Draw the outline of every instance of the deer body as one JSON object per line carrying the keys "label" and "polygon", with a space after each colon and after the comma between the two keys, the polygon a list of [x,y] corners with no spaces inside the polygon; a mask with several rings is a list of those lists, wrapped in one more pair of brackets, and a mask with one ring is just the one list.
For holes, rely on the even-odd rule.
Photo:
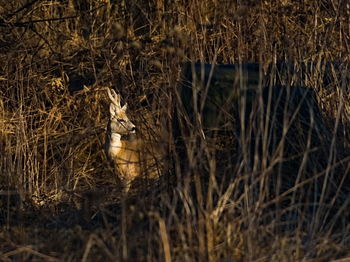
{"label": "deer body", "polygon": [[124,190],[127,192],[130,188],[132,182],[136,177],[151,178],[156,178],[160,176],[159,160],[158,162],[160,156],[158,148],[152,143],[135,138],[132,138],[136,131],[135,125],[130,121],[126,113],[127,105],[126,103],[122,108],[120,102],[120,96],[112,89],[107,89],[110,100],[111,98],[110,111],[110,119],[107,128],[106,145],[106,151],[107,155],[114,165],[119,177],[124,185]]}

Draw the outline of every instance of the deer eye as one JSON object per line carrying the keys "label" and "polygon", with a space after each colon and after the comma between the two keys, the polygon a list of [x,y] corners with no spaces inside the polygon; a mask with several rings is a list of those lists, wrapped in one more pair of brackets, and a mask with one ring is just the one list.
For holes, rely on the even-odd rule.
{"label": "deer eye", "polygon": [[117,118],[118,122],[124,123],[127,122],[123,119],[118,119]]}

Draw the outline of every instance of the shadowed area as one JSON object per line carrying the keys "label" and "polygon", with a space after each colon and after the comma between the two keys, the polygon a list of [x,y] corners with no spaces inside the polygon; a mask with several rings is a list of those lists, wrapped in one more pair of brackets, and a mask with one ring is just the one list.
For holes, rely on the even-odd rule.
{"label": "shadowed area", "polygon": [[[5,261],[228,261],[306,261],[341,261],[350,258],[349,225],[350,102],[349,89],[349,10],[347,0],[307,1],[278,0],[274,1],[178,0],[168,1],[120,0],[10,1],[0,0],[0,260]],[[145,145],[154,144],[164,148],[163,169],[159,179],[146,179],[143,175],[133,180],[128,194],[124,194],[120,175],[110,163],[104,150],[105,138],[109,130],[111,100],[106,91],[108,85],[121,97],[121,105],[128,104],[127,116],[136,127],[136,133],[120,139],[129,140],[135,134]]]}

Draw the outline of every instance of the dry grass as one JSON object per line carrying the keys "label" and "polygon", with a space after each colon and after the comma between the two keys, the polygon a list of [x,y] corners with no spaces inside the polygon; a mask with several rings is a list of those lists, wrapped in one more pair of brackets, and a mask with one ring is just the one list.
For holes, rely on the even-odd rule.
{"label": "dry grass", "polygon": [[[285,0],[271,1],[180,0],[170,1],[121,0],[10,1],[0,0],[0,261],[273,261],[326,261],[350,257],[348,199],[350,107],[349,78],[335,72],[331,82],[325,87],[316,71],[308,79],[308,85],[314,89],[328,129],[332,135],[326,146],[330,153],[326,163],[318,163],[306,150],[299,153],[304,162],[276,171],[270,163],[270,155],[257,155],[263,164],[252,168],[245,159],[249,144],[240,143],[226,133],[208,144],[199,133],[193,131],[193,139],[185,140],[186,154],[173,148],[175,97],[182,62],[193,61],[220,63],[259,62],[263,67],[278,61],[328,61],[349,62],[350,6],[342,0],[300,1]],[[105,88],[111,82],[129,105],[131,116],[146,134],[147,127],[157,126],[167,133],[163,142],[169,145],[169,170],[155,186],[143,180],[136,183],[128,199],[121,199],[120,188],[102,150],[108,115],[108,101]],[[279,182],[293,173],[297,178],[281,191],[270,189],[273,174],[279,175]],[[157,131],[152,129],[146,136],[154,136]],[[300,166],[316,167],[304,170]]]}

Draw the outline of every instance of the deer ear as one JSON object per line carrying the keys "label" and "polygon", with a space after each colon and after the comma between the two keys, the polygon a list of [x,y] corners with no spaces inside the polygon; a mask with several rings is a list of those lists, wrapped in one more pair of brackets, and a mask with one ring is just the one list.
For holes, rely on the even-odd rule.
{"label": "deer ear", "polygon": [[126,111],[128,105],[127,104],[126,102],[122,108],[123,111]]}
{"label": "deer ear", "polygon": [[114,117],[115,116],[117,112],[117,108],[115,104],[111,103],[110,106],[110,113],[111,117]]}

